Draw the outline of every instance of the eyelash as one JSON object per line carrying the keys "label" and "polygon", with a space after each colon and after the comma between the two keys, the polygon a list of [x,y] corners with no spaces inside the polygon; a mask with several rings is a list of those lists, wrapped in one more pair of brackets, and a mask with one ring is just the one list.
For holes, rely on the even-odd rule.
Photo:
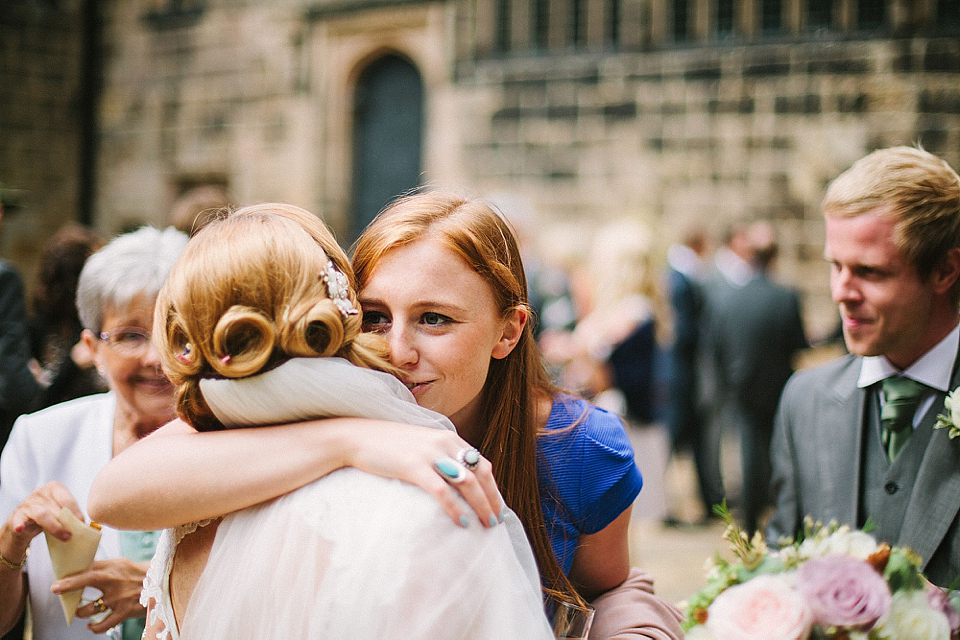
{"label": "eyelash", "polygon": [[[363,319],[363,326],[365,331],[378,331],[378,328],[384,325],[390,324],[390,320],[386,314],[381,312],[371,311],[364,313]],[[452,318],[436,312],[423,312],[417,322],[432,328],[446,325],[452,323]],[[427,322],[428,316],[435,322]]]}

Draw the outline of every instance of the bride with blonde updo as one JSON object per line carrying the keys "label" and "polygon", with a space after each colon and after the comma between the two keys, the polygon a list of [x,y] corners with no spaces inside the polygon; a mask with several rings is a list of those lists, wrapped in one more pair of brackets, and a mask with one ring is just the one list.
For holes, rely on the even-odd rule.
{"label": "bride with blonde updo", "polygon": [[[265,371],[293,357],[341,357],[358,366],[391,372],[396,371],[386,359],[388,347],[380,336],[361,333],[361,318],[357,310],[353,274],[347,258],[325,225],[315,215],[286,203],[248,206],[233,212],[222,212],[205,224],[216,229],[215,233],[201,231],[188,245],[161,292],[155,310],[158,346],[166,373],[177,387],[177,411],[197,430],[206,431],[226,428],[207,407],[199,390],[199,380],[210,377],[241,378]],[[328,297],[328,279],[340,278],[337,300]]]}
{"label": "bride with blonde updo", "polygon": [[[507,527],[456,527],[433,498],[415,486],[346,467],[279,498],[212,520],[165,530],[146,580],[142,600],[149,609],[147,638],[414,637],[553,637],[543,614],[535,563],[516,516],[507,512]],[[382,337],[362,333],[350,262],[325,225],[311,213],[290,204],[259,204],[216,215],[191,240],[158,296],[155,314],[156,340],[164,370],[175,386],[178,415],[198,430],[207,431],[335,416],[387,419],[440,429],[454,429],[445,417],[418,406],[407,388],[393,376]]]}

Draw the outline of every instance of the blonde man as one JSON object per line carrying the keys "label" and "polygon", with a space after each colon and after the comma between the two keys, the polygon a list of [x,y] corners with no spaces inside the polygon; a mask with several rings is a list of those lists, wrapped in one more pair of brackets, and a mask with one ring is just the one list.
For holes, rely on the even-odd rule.
{"label": "blonde man", "polygon": [[921,149],[899,147],[876,151],[857,162],[829,186],[823,205],[826,232],[825,257],[831,265],[831,292],[841,315],[844,337],[850,355],[823,366],[796,374],[787,385],[779,408],[772,450],[777,507],[767,532],[772,540],[797,532],[804,516],[862,527],[869,519],[877,526],[872,533],[881,541],[910,547],[924,559],[924,570],[931,581],[946,587],[960,572],[960,443],[949,439],[946,430],[934,429],[947,392],[960,386],[958,367],[960,274],[960,177],[946,162]]}

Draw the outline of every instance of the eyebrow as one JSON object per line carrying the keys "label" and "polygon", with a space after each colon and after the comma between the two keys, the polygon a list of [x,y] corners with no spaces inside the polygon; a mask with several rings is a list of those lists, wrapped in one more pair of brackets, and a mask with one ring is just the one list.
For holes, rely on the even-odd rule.
{"label": "eyebrow", "polygon": [[[422,309],[435,309],[443,311],[451,311],[463,313],[467,313],[468,309],[459,305],[449,302],[444,302],[439,300],[428,299],[417,301],[412,307],[417,310]],[[362,307],[371,306],[390,307],[382,298],[368,296],[359,296],[358,300]]]}

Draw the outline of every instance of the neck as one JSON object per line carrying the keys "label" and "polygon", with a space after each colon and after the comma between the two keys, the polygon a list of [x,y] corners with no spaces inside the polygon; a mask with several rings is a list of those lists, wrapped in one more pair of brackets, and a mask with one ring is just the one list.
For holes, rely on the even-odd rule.
{"label": "neck", "polygon": [[887,355],[887,359],[896,367],[902,371],[908,368],[945,338],[960,322],[960,313],[955,309],[951,308],[940,313],[932,314],[927,330],[924,335],[923,341],[919,343],[917,351],[906,357],[900,357],[893,355]]}
{"label": "neck", "polygon": [[113,436],[113,456],[118,455],[127,448],[139,440],[148,435],[170,420],[172,420],[177,416],[171,415],[169,420],[152,420],[138,419],[118,406],[115,414]]}

